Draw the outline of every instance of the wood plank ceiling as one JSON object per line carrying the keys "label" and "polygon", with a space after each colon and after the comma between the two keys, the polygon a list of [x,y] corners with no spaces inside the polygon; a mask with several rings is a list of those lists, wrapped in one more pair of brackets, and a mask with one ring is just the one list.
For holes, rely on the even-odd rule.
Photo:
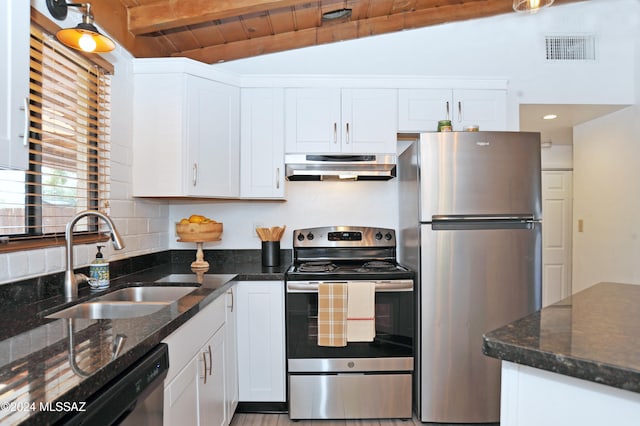
{"label": "wood plank ceiling", "polygon": [[[95,22],[136,57],[187,57],[209,64],[293,49],[458,21],[478,18],[513,12],[511,0],[247,0],[91,0]],[[331,21],[322,20],[323,13],[350,8],[352,16]],[[586,0],[556,0],[552,8],[560,4]]]}

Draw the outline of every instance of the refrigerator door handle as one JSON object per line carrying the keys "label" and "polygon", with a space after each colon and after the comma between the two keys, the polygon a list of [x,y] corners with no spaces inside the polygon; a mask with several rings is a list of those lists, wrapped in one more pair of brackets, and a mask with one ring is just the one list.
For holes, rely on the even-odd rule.
{"label": "refrigerator door handle", "polygon": [[434,231],[451,230],[480,230],[503,229],[522,229],[533,230],[541,222],[535,220],[520,218],[516,220],[499,219],[487,220],[464,220],[442,221],[433,221],[431,226]]}
{"label": "refrigerator door handle", "polygon": [[488,215],[433,215],[431,220],[434,222],[440,221],[455,222],[478,221],[535,221],[534,215],[508,216],[504,216],[498,215],[494,216]]}

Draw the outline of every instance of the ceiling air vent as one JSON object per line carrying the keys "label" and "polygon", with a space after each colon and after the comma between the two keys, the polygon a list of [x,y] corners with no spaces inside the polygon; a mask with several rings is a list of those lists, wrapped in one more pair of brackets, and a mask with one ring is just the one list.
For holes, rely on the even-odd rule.
{"label": "ceiling air vent", "polygon": [[591,35],[555,35],[553,36],[545,36],[546,60],[551,61],[571,61],[575,60],[580,61],[591,60],[595,60],[595,37]]}

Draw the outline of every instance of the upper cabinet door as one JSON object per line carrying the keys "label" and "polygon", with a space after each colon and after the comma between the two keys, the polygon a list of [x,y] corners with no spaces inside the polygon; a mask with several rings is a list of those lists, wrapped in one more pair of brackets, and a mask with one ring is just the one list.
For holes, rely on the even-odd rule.
{"label": "upper cabinet door", "polygon": [[188,195],[197,196],[237,197],[239,193],[239,155],[240,147],[239,134],[240,94],[238,88],[197,77],[188,76],[187,114],[188,126],[187,138],[189,155],[186,169],[192,171],[185,174]]}
{"label": "upper cabinet door", "polygon": [[437,127],[438,121],[442,120],[451,119],[451,114],[452,92],[450,89],[399,89],[398,100],[398,119],[399,131],[404,132],[436,131]]}
{"label": "upper cabinet door", "polygon": [[292,88],[285,91],[286,122],[285,126],[286,152],[320,153],[341,152],[340,134],[341,124],[340,101],[340,89],[312,88]]}
{"label": "upper cabinet door", "polygon": [[190,197],[231,198],[239,196],[239,182],[240,122],[239,88],[185,73],[165,72],[160,70],[156,73],[137,74],[134,78],[134,96],[133,195],[147,197]]}
{"label": "upper cabinet door", "polygon": [[440,120],[452,120],[453,131],[463,131],[466,126],[478,125],[481,130],[507,130],[506,115],[506,90],[479,89],[475,90],[459,89],[399,89],[398,120],[400,132],[422,132],[437,131],[437,125]]}
{"label": "upper cabinet door", "polygon": [[495,131],[506,130],[506,91],[502,90],[475,90],[466,89],[464,90],[453,90],[453,108],[452,123],[454,130],[464,130],[465,126],[478,125],[480,130],[487,131],[491,130]]}
{"label": "upper cabinet door", "polygon": [[341,131],[342,151],[356,153],[396,153],[397,129],[397,89],[342,89],[342,122]]}
{"label": "upper cabinet door", "polygon": [[357,153],[396,153],[397,113],[397,89],[329,89],[325,88],[297,89],[286,89],[285,100],[285,129],[286,149],[287,153],[334,153],[338,152]]}
{"label": "upper cabinet door", "polygon": [[0,56],[2,60],[0,64],[0,169],[7,169],[24,170],[28,169],[28,96],[29,72],[30,2],[22,0],[5,0],[0,3]]}
{"label": "upper cabinet door", "polygon": [[241,188],[240,194],[241,198],[256,198],[261,199],[284,198],[284,90],[280,88],[242,88],[241,93],[241,154],[240,158]]}

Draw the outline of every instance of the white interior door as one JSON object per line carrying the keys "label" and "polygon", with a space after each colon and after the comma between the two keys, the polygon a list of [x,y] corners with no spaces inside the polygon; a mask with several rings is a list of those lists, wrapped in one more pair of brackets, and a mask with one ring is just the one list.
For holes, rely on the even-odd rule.
{"label": "white interior door", "polygon": [[551,304],[571,295],[572,247],[572,177],[573,171],[542,171],[543,220],[543,286],[542,297],[543,307]]}

